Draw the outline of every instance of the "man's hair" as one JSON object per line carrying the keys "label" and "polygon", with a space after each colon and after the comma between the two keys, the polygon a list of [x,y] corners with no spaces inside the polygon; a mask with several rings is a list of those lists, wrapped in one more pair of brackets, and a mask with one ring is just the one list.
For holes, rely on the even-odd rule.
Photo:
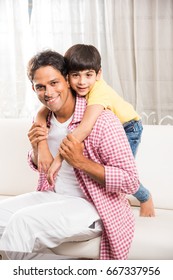
{"label": "man's hair", "polygon": [[66,78],[67,74],[67,66],[64,57],[60,54],[54,51],[50,50],[47,50],[40,52],[33,56],[28,63],[27,72],[28,77],[31,82],[33,81],[36,70],[37,70],[41,67],[50,66],[57,70]]}
{"label": "man's hair", "polygon": [[72,72],[73,71],[77,71],[90,70],[92,69],[93,71],[94,69],[97,74],[101,67],[101,57],[99,52],[94,46],[90,45],[81,44],[77,44],[75,45],[74,45],[67,50],[64,56],[67,64],[68,73]]}

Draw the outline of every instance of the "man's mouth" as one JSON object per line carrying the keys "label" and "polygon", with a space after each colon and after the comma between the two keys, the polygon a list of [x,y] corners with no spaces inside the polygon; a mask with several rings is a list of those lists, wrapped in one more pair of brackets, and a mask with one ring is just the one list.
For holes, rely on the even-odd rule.
{"label": "man's mouth", "polygon": [[47,102],[49,104],[55,103],[54,102],[57,98],[58,97],[60,96],[52,97],[48,97],[46,95],[44,99],[46,103]]}
{"label": "man's mouth", "polygon": [[45,100],[47,102],[53,103],[52,102],[56,99],[54,98],[50,98],[46,97]]}

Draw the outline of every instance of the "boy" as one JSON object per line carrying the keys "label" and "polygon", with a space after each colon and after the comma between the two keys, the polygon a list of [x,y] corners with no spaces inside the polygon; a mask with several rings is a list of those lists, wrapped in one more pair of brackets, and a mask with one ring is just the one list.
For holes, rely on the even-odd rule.
{"label": "boy", "polygon": [[[97,49],[91,45],[77,44],[68,49],[64,56],[67,64],[68,78],[70,86],[77,94],[86,98],[88,105],[81,123],[72,133],[77,139],[81,142],[89,135],[98,117],[104,109],[108,109],[112,110],[122,123],[130,144],[134,156],[136,155],[137,149],[141,139],[142,130],[143,130],[141,119],[134,109],[132,105],[125,101],[109,86],[106,83],[101,77],[101,57]],[[54,160],[50,153],[48,154],[45,141],[39,144],[39,168],[46,172],[49,183],[53,186],[55,176],[57,175],[60,168],[62,159],[60,153],[56,156]],[[140,185],[139,190],[134,195],[140,202],[140,216],[155,216],[152,198],[148,190],[141,184]],[[43,123],[45,127],[45,121],[48,114],[48,110],[44,108],[40,110],[37,116],[37,122]]]}

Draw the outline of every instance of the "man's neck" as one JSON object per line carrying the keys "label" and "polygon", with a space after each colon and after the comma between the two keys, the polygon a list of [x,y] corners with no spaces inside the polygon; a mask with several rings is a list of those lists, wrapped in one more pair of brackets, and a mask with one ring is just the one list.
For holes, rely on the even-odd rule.
{"label": "man's neck", "polygon": [[56,112],[54,112],[54,114],[57,120],[61,123],[63,123],[67,121],[73,114],[75,109],[76,97],[71,94],[68,97],[64,106],[60,111]]}

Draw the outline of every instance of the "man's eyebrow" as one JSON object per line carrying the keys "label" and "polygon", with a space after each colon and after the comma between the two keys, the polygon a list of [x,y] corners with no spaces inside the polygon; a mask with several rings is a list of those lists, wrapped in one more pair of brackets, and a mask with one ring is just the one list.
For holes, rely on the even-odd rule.
{"label": "man's eyebrow", "polygon": [[58,82],[59,80],[59,78],[55,78],[50,80],[49,79],[48,84],[50,84],[54,82]]}
{"label": "man's eyebrow", "polygon": [[[57,78],[53,79],[47,82],[50,83],[51,83],[59,80],[60,79]],[[36,83],[35,86],[44,86],[44,84],[40,83]]]}
{"label": "man's eyebrow", "polygon": [[37,83],[33,85],[36,87],[41,86],[45,86],[44,85],[40,83]]}

